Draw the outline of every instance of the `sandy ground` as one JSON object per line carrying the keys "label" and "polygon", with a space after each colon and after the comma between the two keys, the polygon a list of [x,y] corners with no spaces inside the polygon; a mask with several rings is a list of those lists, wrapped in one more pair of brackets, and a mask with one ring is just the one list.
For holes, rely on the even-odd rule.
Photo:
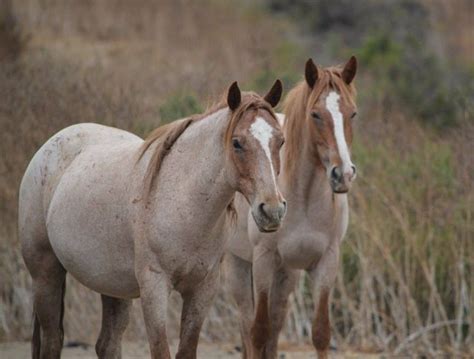
{"label": "sandy ground", "polygon": [[[198,358],[203,359],[240,358],[241,354],[233,345],[227,344],[220,344],[200,343],[198,350]],[[30,358],[30,343],[26,342],[10,342],[6,343],[0,343],[0,358],[5,359],[17,359]],[[123,359],[149,358],[148,343],[126,342],[123,345]],[[284,345],[279,355],[279,359],[292,359],[317,358],[311,347],[300,347],[296,348],[285,346]],[[88,347],[64,348],[62,354],[62,358],[70,359],[77,358],[96,358],[95,352],[93,346]],[[352,353],[340,353],[332,352],[330,357],[336,359],[348,358],[352,359],[363,358],[380,358],[376,355],[372,355]],[[175,354],[176,348],[174,344],[172,354]]]}

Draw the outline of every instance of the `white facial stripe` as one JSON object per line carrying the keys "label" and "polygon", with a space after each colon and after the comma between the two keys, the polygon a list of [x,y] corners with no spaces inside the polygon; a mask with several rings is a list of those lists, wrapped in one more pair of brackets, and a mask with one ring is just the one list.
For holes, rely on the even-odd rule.
{"label": "white facial stripe", "polygon": [[264,151],[269,161],[271,171],[272,175],[272,179],[276,191],[276,180],[273,165],[271,158],[270,147],[269,148],[270,141],[273,136],[273,128],[261,117],[256,117],[255,122],[250,126],[250,130],[251,134],[255,137]]}
{"label": "white facial stripe", "polygon": [[343,117],[339,107],[339,99],[340,97],[338,93],[332,90],[326,98],[326,108],[330,113],[332,117],[334,125],[334,130],[336,141],[340,157],[342,161],[343,171],[349,171],[353,165],[351,161],[348,148],[345,137],[344,130],[344,126]]}

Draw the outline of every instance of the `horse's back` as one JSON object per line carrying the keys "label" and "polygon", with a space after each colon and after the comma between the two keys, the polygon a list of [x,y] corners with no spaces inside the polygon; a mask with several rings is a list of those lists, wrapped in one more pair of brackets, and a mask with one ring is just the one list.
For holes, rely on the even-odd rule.
{"label": "horse's back", "polygon": [[20,216],[23,203],[28,200],[28,205],[32,205],[32,199],[27,199],[35,194],[37,195],[42,194],[41,203],[41,211],[45,217],[50,200],[56,187],[64,173],[77,156],[90,146],[111,144],[122,141],[142,141],[140,138],[128,132],[114,128],[92,123],[85,123],[68,127],[60,131],[54,135],[38,150],[29,164],[23,177],[20,187]]}

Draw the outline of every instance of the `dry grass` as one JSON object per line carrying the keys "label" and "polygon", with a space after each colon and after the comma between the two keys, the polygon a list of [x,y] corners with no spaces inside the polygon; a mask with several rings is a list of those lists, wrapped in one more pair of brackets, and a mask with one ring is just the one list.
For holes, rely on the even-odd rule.
{"label": "dry grass", "polygon": [[[274,68],[274,53],[279,44],[279,23],[262,15],[259,11],[235,9],[230,4],[209,0],[202,7],[202,2],[164,0],[159,2],[114,0],[96,1],[25,0],[0,9],[0,50],[0,70],[0,211],[2,218],[0,229],[0,340],[27,340],[31,332],[30,280],[20,256],[16,231],[17,191],[21,176],[35,150],[56,131],[73,123],[91,121],[109,124],[143,134],[159,124],[159,106],[176,93],[196,93],[202,102],[221,91],[233,80],[250,83],[260,71]],[[416,351],[434,355],[442,352],[460,355],[474,352],[473,315],[474,230],[472,217],[474,200],[474,127],[468,111],[459,128],[441,134],[432,132],[394,110],[386,112],[383,98],[362,98],[359,103],[362,108],[353,156],[361,172],[350,198],[352,210],[350,229],[343,246],[343,255],[332,307],[333,333],[338,347],[369,351],[411,353]],[[100,324],[100,301],[98,296],[69,278],[66,305],[66,338],[94,343]],[[307,279],[303,277],[292,300],[289,318],[284,334],[288,340],[308,343],[312,313]],[[221,292],[201,333],[206,340],[236,340],[238,336],[236,310]],[[145,339],[140,308],[135,302],[133,318],[125,336],[130,340]],[[176,338],[181,299],[173,294],[169,317],[170,336]],[[362,74],[358,84],[359,92],[372,85],[370,77]],[[451,46],[464,53],[472,35]],[[3,14],[7,14],[9,27],[1,29]]]}

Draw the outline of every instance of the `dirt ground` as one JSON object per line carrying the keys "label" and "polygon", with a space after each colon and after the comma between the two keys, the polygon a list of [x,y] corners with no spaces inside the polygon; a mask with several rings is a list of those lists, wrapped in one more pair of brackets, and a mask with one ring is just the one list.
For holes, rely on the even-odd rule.
{"label": "dirt ground", "polygon": [[[198,358],[203,359],[227,359],[240,358],[241,354],[235,346],[230,344],[222,344],[200,343],[198,350]],[[0,358],[5,359],[17,359],[30,358],[30,343],[26,342],[10,342],[6,343],[0,343]],[[149,358],[148,344],[144,342],[125,342],[122,347],[124,359]],[[316,358],[315,354],[310,346],[294,348],[287,346],[283,346],[278,359],[293,359]],[[96,358],[95,352],[92,345],[87,347],[74,347],[76,348],[64,347],[62,354],[62,358],[68,359],[81,358]],[[331,358],[335,359],[350,358],[348,359],[369,358],[375,359],[380,357],[376,355],[372,355],[353,353],[341,353],[331,352]],[[176,344],[172,349],[172,354],[176,353]]]}

